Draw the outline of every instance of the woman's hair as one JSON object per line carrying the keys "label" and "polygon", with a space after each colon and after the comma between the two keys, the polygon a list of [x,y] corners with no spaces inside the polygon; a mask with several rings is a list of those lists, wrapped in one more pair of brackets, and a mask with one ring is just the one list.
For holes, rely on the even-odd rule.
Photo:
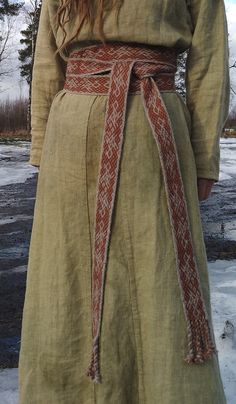
{"label": "woman's hair", "polygon": [[[102,43],[105,44],[105,37],[103,29],[103,23],[104,11],[108,11],[114,9],[118,12],[123,0],[60,0],[60,4],[57,11],[55,18],[56,18],[57,26],[61,28],[63,32],[63,39],[61,44],[56,53],[64,49],[79,33],[84,25],[87,24],[89,25],[91,33],[95,26],[98,31],[98,36]],[[66,23],[70,22],[71,15],[72,11],[76,17],[77,26],[75,26],[76,30],[74,34],[69,38],[67,38],[67,34],[65,28]]]}

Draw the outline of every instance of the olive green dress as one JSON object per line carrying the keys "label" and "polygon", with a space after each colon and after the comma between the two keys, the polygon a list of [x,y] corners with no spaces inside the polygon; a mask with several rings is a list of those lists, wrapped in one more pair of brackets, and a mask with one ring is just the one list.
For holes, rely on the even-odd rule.
{"label": "olive green dress", "polygon": [[[23,316],[19,372],[20,404],[225,404],[226,400],[220,375],[217,355],[203,364],[191,365],[184,362],[187,346],[187,332],[177,275],[174,249],[163,177],[157,147],[143,108],[140,95],[129,95],[119,181],[113,221],[107,269],[100,351],[102,383],[96,384],[85,374],[91,358],[92,340],[91,297],[92,253],[96,190],[107,96],[72,94],[63,89],[67,57],[65,53],[54,58],[54,53],[62,38],[62,30],[56,26],[54,18],[59,2],[54,0],[43,0],[33,73],[32,102],[32,143],[29,163],[40,166],[29,255],[26,292]],[[106,8],[104,30],[108,40],[142,43],[175,47],[180,51],[190,48],[188,57],[186,78],[187,92],[187,106],[179,95],[173,92],[162,94],[171,119],[186,196],[195,253],[204,297],[212,328],[207,260],[202,230],[197,189],[197,177],[219,180],[219,137],[228,112],[229,93],[227,27],[223,0],[124,0],[118,15]],[[87,44],[96,43],[98,36],[84,27],[70,49],[77,49]],[[66,27],[68,33],[72,33],[76,23],[74,17]]]}

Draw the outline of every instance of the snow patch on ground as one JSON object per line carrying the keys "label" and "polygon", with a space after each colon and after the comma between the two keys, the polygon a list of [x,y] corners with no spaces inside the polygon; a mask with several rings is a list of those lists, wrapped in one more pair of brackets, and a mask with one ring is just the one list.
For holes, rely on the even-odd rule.
{"label": "snow patch on ground", "polygon": [[[227,261],[225,260],[217,260],[214,262],[208,263],[211,291],[211,301],[213,321],[217,348],[219,352],[219,359],[222,379],[228,404],[236,404],[236,309],[236,260]],[[233,324],[234,328],[233,333],[230,327],[229,332],[224,339],[221,336],[224,332],[226,320]]]}
{"label": "snow patch on ground", "polygon": [[0,369],[0,403],[3,404],[17,404],[18,402],[18,369],[14,368],[15,369]]}
{"label": "snow patch on ground", "polygon": [[2,225],[16,222],[17,221],[22,221],[31,219],[31,216],[23,215],[15,215],[10,217],[4,218],[0,218],[0,225]]}
{"label": "snow patch on ground", "polygon": [[38,168],[28,165],[29,164],[24,162],[20,162],[18,163],[14,162],[12,163],[8,163],[8,167],[0,167],[0,186],[2,186],[15,183],[22,183],[26,181],[27,179],[32,177],[34,173],[38,172]]}
{"label": "snow patch on ground", "polygon": [[236,159],[236,138],[230,138],[226,139],[221,137],[220,142],[220,173],[219,180],[227,180],[236,177],[236,167],[235,163]]}
{"label": "snow patch on ground", "polygon": [[23,156],[21,157],[27,156],[28,161],[28,157],[29,152],[30,144],[29,142],[18,142],[13,145],[0,144],[0,162],[1,160],[0,169],[0,186],[17,183],[21,183],[25,182],[28,178],[32,177],[34,174],[38,172],[38,168],[30,165],[27,161],[18,161],[16,162],[15,156]]}

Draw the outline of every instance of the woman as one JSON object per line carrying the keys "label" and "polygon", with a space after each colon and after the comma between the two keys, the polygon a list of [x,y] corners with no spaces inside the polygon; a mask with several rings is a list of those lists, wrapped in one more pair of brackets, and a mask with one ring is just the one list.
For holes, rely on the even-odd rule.
{"label": "woman", "polygon": [[[30,164],[40,166],[30,248],[19,367],[20,403],[81,404],[224,404],[225,400],[212,327],[207,261],[198,202],[208,197],[212,186],[219,178],[219,138],[228,112],[229,90],[227,27],[223,0],[146,0],[140,3],[134,0],[110,1],[69,0],[60,4],[55,0],[43,0],[34,63],[32,90],[32,140]],[[189,48],[186,76],[187,106],[175,90],[176,55]]]}

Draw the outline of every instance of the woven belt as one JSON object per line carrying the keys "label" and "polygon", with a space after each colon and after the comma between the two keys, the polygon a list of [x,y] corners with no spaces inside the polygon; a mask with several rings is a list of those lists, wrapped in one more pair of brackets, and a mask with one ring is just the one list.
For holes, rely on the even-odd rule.
{"label": "woven belt", "polygon": [[92,284],[92,324],[93,344],[91,361],[86,373],[94,382],[101,383],[101,376],[99,360],[99,343],[101,327],[106,268],[113,210],[116,193],[123,141],[127,98],[128,93],[141,93],[144,109],[152,131],[158,149],[165,185],[172,232],[175,251],[177,272],[187,326],[188,346],[188,353],[185,359],[187,363],[200,363],[211,357],[216,351],[211,334],[207,313],[203,298],[198,271],[195,258],[186,201],[176,146],[169,116],[159,91],[175,91],[174,78],[176,70],[176,52],[170,48],[141,46],[133,44],[110,43],[106,45],[96,45],[71,52],[67,66],[66,79],[64,87],[68,92],[74,92],[82,94],[108,95],[102,148],[97,188],[93,259]]}

